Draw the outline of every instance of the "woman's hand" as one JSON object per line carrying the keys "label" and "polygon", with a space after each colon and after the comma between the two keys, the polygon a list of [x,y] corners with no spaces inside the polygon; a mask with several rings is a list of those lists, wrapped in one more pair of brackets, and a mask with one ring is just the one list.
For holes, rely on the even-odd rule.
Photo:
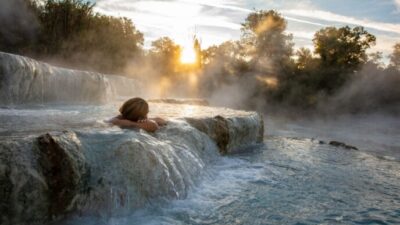
{"label": "woman's hand", "polygon": [[167,123],[167,121],[159,117],[155,117],[157,118],[152,118],[152,120],[153,120],[160,126],[165,126]]}
{"label": "woman's hand", "polygon": [[147,119],[142,119],[138,120],[138,123],[144,123],[150,121]]}
{"label": "woman's hand", "polygon": [[158,124],[154,121],[146,119],[135,122],[128,120],[115,117],[110,122],[115,125],[119,126],[123,128],[140,128],[147,131],[148,132],[154,132],[159,128]]}
{"label": "woman's hand", "polygon": [[129,120],[123,119],[120,116],[116,117],[115,117],[109,121],[114,125],[116,125],[120,127],[126,128],[133,127],[137,127],[135,122]]}
{"label": "woman's hand", "polygon": [[145,130],[149,132],[155,132],[159,127],[157,123],[155,121],[147,119],[142,119],[137,122],[137,127],[138,127]]}

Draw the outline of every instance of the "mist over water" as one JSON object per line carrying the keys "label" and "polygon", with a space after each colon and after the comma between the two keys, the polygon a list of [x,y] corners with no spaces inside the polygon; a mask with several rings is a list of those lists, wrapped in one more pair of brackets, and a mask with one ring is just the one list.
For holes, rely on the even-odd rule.
{"label": "mist over water", "polygon": [[37,19],[34,14],[25,3],[24,0],[15,0],[11,1],[7,0],[0,0],[0,38],[1,42],[0,47],[2,51],[10,49],[14,46],[24,41],[31,40],[36,38],[38,32],[39,26]]}
{"label": "mist over water", "polygon": [[[265,126],[264,141],[263,145],[243,147],[235,154],[228,156],[219,155],[214,142],[199,131],[185,123],[172,119],[169,127],[152,136],[142,132],[122,131],[115,127],[110,127],[106,120],[118,114],[118,107],[127,97],[121,97],[125,92],[111,92],[104,97],[109,100],[102,105],[80,104],[80,96],[69,96],[67,104],[59,105],[57,101],[43,102],[43,98],[33,98],[34,105],[21,104],[4,106],[0,110],[0,136],[3,143],[24,143],[28,140],[46,132],[65,130],[77,130],[76,138],[90,150],[86,153],[91,165],[97,171],[92,173],[95,194],[89,195],[81,206],[82,215],[73,215],[56,224],[78,225],[83,224],[237,224],[276,224],[301,222],[314,224],[323,223],[400,223],[399,169],[400,153],[400,122],[395,114],[302,114],[298,111],[282,114],[276,112],[264,114]],[[40,79],[28,79],[32,66],[43,75],[49,71],[49,76],[55,82],[63,71],[70,73],[71,84],[76,84],[87,75],[89,79],[104,80],[122,88],[126,80],[113,77],[54,68],[25,59],[13,61],[27,63],[21,80],[26,80],[26,87],[41,96],[44,82]],[[163,103],[151,104],[151,113],[164,112],[161,116],[169,118],[218,115],[220,110],[236,116],[237,111],[188,105],[170,105]],[[252,88],[222,88],[216,99],[210,98],[211,104],[240,108],[245,99],[239,95]],[[129,142],[121,151],[129,154],[129,158],[118,158],[118,154],[107,163],[108,152],[114,152],[113,146],[119,143],[115,137],[122,137]],[[158,198],[145,198],[136,183],[135,174],[146,174],[146,193]],[[331,140],[354,146],[359,150],[353,150],[328,145]],[[103,175],[110,183],[110,190],[94,183]],[[155,157],[158,163],[154,170],[161,171],[154,176],[147,157]],[[128,179],[111,171],[102,171],[107,167],[133,175]],[[23,86],[17,86],[12,93],[29,94]],[[170,181],[165,184],[157,175],[169,177]],[[248,121],[232,120],[236,124],[250,125]],[[95,206],[100,201],[106,208],[101,210]],[[88,81],[87,85],[96,90],[96,85]],[[115,95],[119,96],[117,101],[110,101]],[[185,135],[186,142],[178,141]],[[57,92],[49,92],[50,97]],[[133,140],[142,140],[142,144]],[[140,160],[132,164],[132,160]],[[103,81],[98,86],[102,87]]]}
{"label": "mist over water", "polygon": [[[125,130],[109,126],[106,120],[118,114],[118,108],[126,97],[100,105],[85,105],[74,103],[72,96],[69,104],[43,103],[34,106],[25,104],[6,106],[0,109],[0,135],[4,144],[16,142],[16,146],[26,146],[29,139],[49,131],[72,130],[77,132],[74,136],[86,150],[85,154],[92,169],[90,184],[93,188],[90,195],[84,196],[80,207],[81,214],[73,214],[53,224],[75,225],[86,224],[125,225],[134,224],[282,224],[303,223],[307,224],[336,223],[354,224],[365,223],[400,223],[400,189],[399,176],[400,146],[398,142],[400,135],[400,126],[398,117],[386,114],[340,114],[333,116],[290,114],[264,114],[265,126],[264,144],[243,147],[235,154],[227,156],[219,155],[215,143],[208,137],[186,123],[173,118],[218,115],[221,109],[230,116],[239,112],[226,109],[201,107],[193,105],[170,105],[163,103],[151,104],[151,113],[171,119],[170,125],[153,136],[144,132]],[[243,101],[233,94],[238,90],[232,89],[226,92],[226,100],[210,102],[214,104],[223,104],[232,99]],[[328,145],[329,141],[339,141],[359,148],[354,150]],[[249,125],[249,121],[232,120],[236,124]],[[115,85],[123,85],[125,80],[113,81]],[[241,107],[233,101],[226,105],[233,107]],[[113,148],[126,141],[122,148]],[[147,178],[140,182],[140,176]]]}
{"label": "mist over water", "polygon": [[281,136],[295,138],[310,138],[327,143],[331,141],[339,141],[357,147],[360,151],[369,153],[379,157],[396,160],[400,160],[400,145],[399,141],[400,135],[400,121],[396,115],[379,114],[370,114],[354,115],[348,114],[331,117],[305,117],[289,118],[284,116],[272,115],[265,115],[266,134],[270,136]]}
{"label": "mist over water", "polygon": [[[135,29],[134,41],[135,57],[129,53],[126,59],[117,55],[99,68],[109,71],[124,71],[129,78],[53,67],[27,58],[0,53],[0,146],[12,163],[7,164],[15,177],[9,181],[28,188],[35,185],[44,193],[51,189],[35,171],[37,136],[52,132],[56,140],[73,150],[78,146],[85,150],[74,152],[80,169],[85,170],[85,193],[75,196],[76,211],[53,224],[73,225],[88,224],[120,225],[145,224],[309,224],[400,224],[400,118],[400,72],[394,67],[383,68],[371,60],[361,51],[357,66],[341,69],[338,62],[324,64],[316,53],[294,54],[290,35],[286,33],[286,22],[277,12],[271,11],[252,12],[244,23],[244,34],[252,38],[228,42],[206,49],[194,48],[198,61],[188,66],[179,60],[179,46],[167,38],[158,39],[149,51],[141,49],[142,34]],[[150,116],[161,116],[170,120],[169,124],[154,134],[139,130],[120,129],[109,124],[107,120],[119,114],[118,109],[122,102],[137,95],[146,98],[205,98],[212,107],[207,107],[185,104],[150,103]],[[16,11],[19,1],[0,1],[0,37],[7,37],[2,43],[20,43],[18,36],[34,39],[37,26],[27,23],[34,20],[24,7]],[[215,131],[221,127],[202,124],[197,128],[185,118],[207,118],[207,122],[220,119],[223,114],[226,118],[223,124],[228,137],[225,144],[241,146],[229,155],[222,155],[214,133],[208,134],[201,128]],[[265,132],[263,144],[251,145],[260,133],[260,118],[256,113],[230,110],[223,107],[256,111],[263,113]],[[25,195],[2,208],[9,209],[17,201],[28,204],[24,199],[34,195]],[[82,59],[96,51],[95,47],[77,58]],[[303,60],[293,60],[294,56],[304,56]],[[358,29],[342,28],[352,33]],[[128,29],[135,27],[126,20]],[[119,65],[117,70],[112,66],[116,61]],[[87,60],[88,64],[102,62]],[[335,147],[330,141],[341,143]],[[16,206],[21,216],[25,213]],[[13,21],[18,29],[13,31]],[[118,50],[127,46],[117,45]]]}
{"label": "mist over water", "polygon": [[83,224],[111,224],[116,225],[139,224],[270,224],[291,224],[295,223],[316,224],[324,223],[333,224],[375,224],[395,224],[400,222],[400,213],[398,209],[400,204],[398,162],[380,159],[362,152],[336,148],[328,145],[320,145],[317,141],[306,138],[288,138],[280,136],[266,138],[264,145],[256,147],[249,151],[231,156],[218,158],[207,169],[199,184],[190,193],[185,199],[168,202],[162,202],[152,203],[128,216],[122,217],[103,218],[83,217],[73,219],[62,224],[68,225]]}

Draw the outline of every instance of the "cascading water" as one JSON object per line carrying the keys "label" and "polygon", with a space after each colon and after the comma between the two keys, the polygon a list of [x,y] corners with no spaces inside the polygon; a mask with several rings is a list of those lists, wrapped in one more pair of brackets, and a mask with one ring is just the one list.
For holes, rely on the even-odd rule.
{"label": "cascading water", "polygon": [[128,96],[136,95],[141,92],[139,82],[119,76],[110,76],[92,72],[72,70],[55,67],[28,58],[0,52],[0,104],[22,104],[31,103],[40,104],[53,102],[58,103],[62,102],[77,103],[105,103],[121,95]]}
{"label": "cascading water", "polygon": [[[158,100],[150,103],[150,116],[160,116],[170,119],[169,124],[153,134],[138,130],[127,130],[111,126],[104,121],[116,115],[121,102],[118,96],[141,94],[136,81],[121,77],[57,68],[23,57],[0,53],[0,105],[0,141],[0,224],[63,224],[67,225],[200,224],[400,224],[400,190],[398,158],[388,156],[394,152],[398,152],[399,123],[397,119],[383,125],[378,123],[371,127],[361,123],[345,136],[363,150],[367,144],[369,148],[382,151],[390,147],[383,157],[375,157],[361,151],[328,145],[328,137],[343,138],[328,132],[317,125],[284,122],[285,129],[276,125],[276,119],[269,118],[266,122],[268,129],[274,128],[271,136],[264,136],[263,118],[258,113],[187,104],[200,103],[205,106],[202,101]],[[376,142],[365,142],[365,138],[375,138],[374,130],[379,133],[390,134]],[[360,129],[367,130],[371,137],[352,135]],[[335,120],[334,125],[338,128],[340,123]],[[80,103],[103,103],[107,104],[82,104]],[[342,126],[350,126],[347,120]]]}
{"label": "cascading water", "polygon": [[[65,217],[68,213],[90,215],[105,215],[109,216],[126,215],[150,202],[174,199],[184,199],[212,161],[219,157],[219,152],[227,153],[241,147],[262,141],[263,121],[257,113],[237,111],[226,109],[182,104],[150,103],[151,115],[166,117],[170,120],[168,126],[153,134],[142,131],[123,130],[109,125],[104,120],[115,116],[121,102],[115,100],[124,95],[136,95],[140,90],[136,81],[122,77],[58,68],[23,57],[0,53],[0,94],[1,104],[8,107],[0,109],[1,132],[0,151],[0,198],[4,200],[0,207],[2,212],[1,220],[3,224],[30,223],[40,223]],[[104,103],[108,104],[98,105],[72,105],[76,103]],[[25,103],[39,103],[43,105],[25,107]]]}
{"label": "cascading water", "polygon": [[[150,105],[153,115],[169,116],[170,123],[153,135],[143,131],[122,130],[102,122],[101,118],[110,118],[114,112],[114,105],[94,106],[82,106],[69,110],[81,112],[77,114],[55,108],[48,111],[37,109],[38,113],[31,109],[25,113],[23,109],[13,110],[14,117],[18,117],[3,134],[3,139],[0,143],[0,160],[3,189],[1,198],[6,200],[2,211],[15,216],[6,220],[9,224],[34,220],[44,221],[54,218],[60,218],[68,212],[80,213],[86,215],[106,215],[110,216],[125,215],[151,202],[172,199],[184,199],[204,172],[206,167],[219,157],[219,151],[229,152],[240,146],[247,146],[258,142],[263,136],[259,137],[262,126],[260,118],[256,113],[229,110],[201,106],[175,105],[158,103]],[[52,126],[51,120],[62,120],[70,121],[59,125],[64,130],[70,130],[65,132],[55,132],[60,128]],[[30,125],[20,129],[27,121],[33,121]],[[213,118],[214,114],[223,115],[223,118]],[[234,139],[241,135],[240,144]],[[74,122],[84,121],[79,127]],[[99,114],[91,113],[96,110]],[[56,112],[54,117],[49,116]]]}

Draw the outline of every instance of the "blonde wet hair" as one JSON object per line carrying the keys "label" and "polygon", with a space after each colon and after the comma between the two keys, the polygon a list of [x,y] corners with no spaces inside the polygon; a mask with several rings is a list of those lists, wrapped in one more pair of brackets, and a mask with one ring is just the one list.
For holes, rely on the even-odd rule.
{"label": "blonde wet hair", "polygon": [[123,103],[119,110],[123,118],[126,119],[133,121],[137,121],[141,119],[146,119],[149,111],[149,105],[144,99],[137,97],[130,99]]}

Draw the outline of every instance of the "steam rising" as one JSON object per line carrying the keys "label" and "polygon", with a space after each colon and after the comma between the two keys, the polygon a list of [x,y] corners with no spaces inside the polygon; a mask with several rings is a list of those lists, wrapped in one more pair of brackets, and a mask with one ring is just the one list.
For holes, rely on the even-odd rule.
{"label": "steam rising", "polygon": [[337,113],[342,112],[358,113],[361,112],[379,112],[386,111],[398,113],[400,112],[400,76],[399,72],[393,69],[388,69],[385,71],[382,69],[377,69],[373,64],[366,64],[363,68],[352,81],[347,84],[334,96],[326,102],[321,102],[320,106],[324,110],[333,111]]}
{"label": "steam rising", "polygon": [[3,47],[0,44],[1,49],[7,49],[12,46],[16,45],[24,41],[28,41],[25,39],[31,40],[35,38],[39,27],[37,20],[32,12],[29,7],[24,0],[0,0],[0,39],[2,39],[0,43],[5,43]]}
{"label": "steam rising", "polygon": [[[400,73],[395,66],[384,68],[372,59],[367,59],[365,51],[375,43],[375,37],[360,27],[351,28],[347,27],[340,28],[330,27],[318,31],[314,37],[315,52],[303,49],[294,54],[293,36],[286,31],[287,21],[275,10],[250,12],[242,25],[242,38],[236,41],[227,41],[217,46],[202,49],[199,39],[194,34],[192,47],[188,44],[181,46],[168,37],[163,37],[154,41],[150,50],[142,49],[143,39],[142,33],[136,29],[132,22],[123,18],[103,17],[92,12],[90,5],[77,1],[53,6],[64,10],[70,8],[70,3],[82,11],[76,15],[78,19],[87,12],[87,18],[80,21],[99,21],[98,27],[93,25],[92,30],[82,29],[71,39],[61,40],[66,35],[62,33],[54,39],[61,42],[54,47],[55,54],[48,54],[44,51],[40,58],[60,65],[91,70],[102,68],[102,73],[116,73],[135,78],[144,84],[142,96],[146,98],[205,98],[213,105],[252,110],[267,111],[278,108],[284,111],[311,110],[328,113],[355,113],[381,110],[400,113]],[[39,22],[35,17],[35,12],[41,7],[34,6],[36,1],[14,0],[0,0],[0,50],[23,54],[30,54],[30,45],[36,46],[34,40],[39,29]],[[115,35],[108,35],[113,26],[122,27]],[[332,45],[322,42],[329,39],[340,40]],[[348,52],[346,44],[360,50],[353,52]],[[32,56],[38,50],[32,47]],[[45,42],[38,46],[50,46]],[[93,44],[93,33],[97,38]],[[358,39],[358,43],[347,41]],[[87,23],[89,28],[95,23]],[[76,24],[71,24],[71,31]],[[111,39],[109,36],[120,37]],[[346,42],[344,46],[339,43]]]}

